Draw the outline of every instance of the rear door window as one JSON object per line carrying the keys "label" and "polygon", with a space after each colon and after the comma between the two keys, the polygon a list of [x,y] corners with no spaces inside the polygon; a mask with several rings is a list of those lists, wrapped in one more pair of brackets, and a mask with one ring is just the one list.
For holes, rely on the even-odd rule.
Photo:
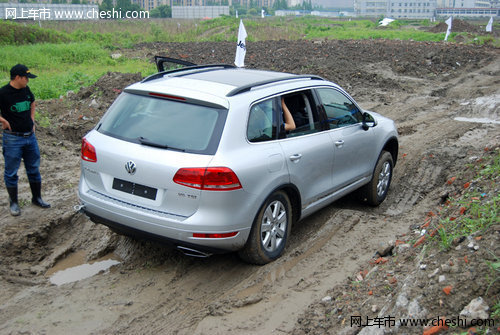
{"label": "rear door window", "polygon": [[170,100],[128,93],[123,93],[109,109],[97,130],[108,135],[129,141],[162,148],[190,152],[211,154],[215,153],[227,113],[227,110]]}
{"label": "rear door window", "polygon": [[277,109],[276,98],[272,98],[255,104],[251,107],[249,117],[247,132],[247,137],[250,142],[260,142],[275,139],[277,131],[277,123],[276,117],[277,113],[273,112]]}

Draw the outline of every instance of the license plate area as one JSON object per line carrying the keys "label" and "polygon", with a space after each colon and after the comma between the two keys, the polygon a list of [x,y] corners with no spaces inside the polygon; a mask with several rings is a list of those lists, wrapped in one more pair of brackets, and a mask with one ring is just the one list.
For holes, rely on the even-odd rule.
{"label": "license plate area", "polygon": [[145,198],[152,200],[156,200],[157,189],[139,184],[134,183],[116,178],[114,178],[112,188],[126,193]]}

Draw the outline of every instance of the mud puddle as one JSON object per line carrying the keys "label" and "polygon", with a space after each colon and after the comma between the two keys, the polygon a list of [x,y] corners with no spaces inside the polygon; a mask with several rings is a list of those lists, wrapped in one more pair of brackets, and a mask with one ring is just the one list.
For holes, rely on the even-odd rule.
{"label": "mud puddle", "polygon": [[86,252],[82,250],[72,254],[60,261],[53,267],[48,270],[45,275],[51,283],[58,286],[79,281],[110,270],[112,267],[121,263],[119,257],[112,253],[94,261],[86,263]]}

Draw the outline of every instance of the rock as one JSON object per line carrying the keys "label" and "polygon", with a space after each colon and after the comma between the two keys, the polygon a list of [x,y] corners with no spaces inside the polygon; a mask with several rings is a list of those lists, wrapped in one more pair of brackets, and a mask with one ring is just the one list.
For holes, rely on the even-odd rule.
{"label": "rock", "polygon": [[438,269],[435,269],[432,273],[428,275],[428,278],[431,278],[435,276],[440,270],[440,268],[436,268]]}
{"label": "rock", "polygon": [[331,303],[332,299],[332,297],[330,296],[325,296],[325,297],[321,299],[322,304],[326,304]]}
{"label": "rock", "polygon": [[447,278],[443,275],[440,275],[438,278],[438,282],[441,283],[445,281],[446,279]]}
{"label": "rock", "polygon": [[99,108],[99,105],[95,99],[92,99],[92,100],[89,105],[89,107],[98,108]]}
{"label": "rock", "polygon": [[480,319],[484,320],[490,318],[488,313],[489,307],[484,301],[481,296],[477,298],[472,300],[460,313],[460,317],[466,319],[465,327],[471,326],[471,321]]}
{"label": "rock", "polygon": [[408,314],[410,318],[422,318],[426,316],[427,310],[422,308],[416,299],[414,299],[409,303],[408,308]]}
{"label": "rock", "polygon": [[347,327],[342,329],[338,334],[339,335],[354,335],[359,333],[360,328],[355,326],[353,327]]}
{"label": "rock", "polygon": [[384,335],[385,333],[385,331],[383,327],[373,326],[369,326],[364,328],[357,334],[360,335]]}
{"label": "rock", "polygon": [[391,256],[394,248],[394,242],[392,241],[388,241],[390,242],[384,243],[378,248],[378,249],[376,253],[380,256],[383,257],[387,256]]}
{"label": "rock", "polygon": [[246,306],[255,304],[259,302],[263,299],[262,295],[258,294],[254,294],[254,295],[249,296],[242,300],[237,301],[233,306],[239,308]]}
{"label": "rock", "polygon": [[409,302],[406,294],[404,292],[400,294],[399,294],[396,301],[396,307],[399,308],[403,307],[405,308],[407,307]]}
{"label": "rock", "polygon": [[396,247],[396,252],[397,254],[401,254],[406,252],[411,248],[410,244],[401,244]]}
{"label": "rock", "polygon": [[448,273],[452,270],[450,270],[450,266],[447,264],[442,264],[441,267],[442,272],[444,273]]}

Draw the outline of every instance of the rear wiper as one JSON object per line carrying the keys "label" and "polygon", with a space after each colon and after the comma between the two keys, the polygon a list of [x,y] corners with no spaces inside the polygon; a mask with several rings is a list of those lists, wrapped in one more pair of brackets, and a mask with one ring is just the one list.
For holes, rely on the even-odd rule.
{"label": "rear wiper", "polygon": [[183,149],[177,148],[162,144],[154,142],[151,141],[141,136],[137,138],[140,143],[144,145],[165,149],[169,149],[174,150],[185,152],[185,149]]}

